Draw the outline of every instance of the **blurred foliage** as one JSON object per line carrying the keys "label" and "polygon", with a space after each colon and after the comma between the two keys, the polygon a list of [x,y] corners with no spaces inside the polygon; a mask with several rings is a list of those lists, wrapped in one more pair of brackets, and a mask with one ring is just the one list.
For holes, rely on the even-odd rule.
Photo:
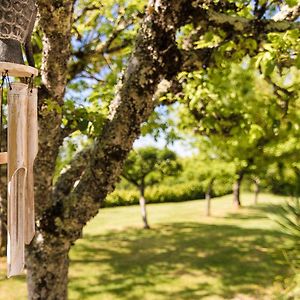
{"label": "blurred foliage", "polygon": [[[85,107],[85,111],[81,111],[84,119],[88,119],[89,124],[81,123],[84,133],[93,134],[99,134],[103,124],[102,119],[106,117],[108,113],[108,106],[114,96],[118,78],[132,50],[132,45],[139,27],[139,19],[143,12],[146,1],[126,0],[113,1],[109,0],[96,1],[94,0],[79,0],[75,8],[75,21],[73,27],[73,37],[72,41],[73,49],[73,54],[70,63],[70,82],[68,85],[69,94],[72,95],[71,101],[81,104]],[[68,117],[71,114],[66,114],[66,120],[69,121]],[[70,103],[67,108],[70,109]]]}
{"label": "blurred foliage", "polygon": [[[167,185],[158,185],[151,187],[147,188],[145,195],[146,200],[147,198],[147,203],[179,202],[183,201],[199,199],[204,198],[203,188],[200,183],[194,182],[182,184],[176,184],[171,186]],[[123,190],[117,189],[116,191],[109,195],[104,204],[105,207],[118,206],[125,206],[130,205],[139,204],[139,199],[140,195],[138,191],[133,189],[129,190]]]}
{"label": "blurred foliage", "polygon": [[290,278],[286,279],[286,289],[284,293],[281,298],[288,300],[296,300],[300,298],[300,202],[299,198],[294,198],[282,205],[280,212],[274,219],[280,226],[281,231],[289,237],[291,242],[288,248],[284,250],[285,257],[290,266],[291,276]]}
{"label": "blurred foliage", "polygon": [[[184,49],[207,50],[207,59],[199,63],[199,69],[183,72],[177,77],[182,87],[182,91],[173,95],[167,95],[169,101],[179,101],[177,126],[183,134],[192,134],[198,139],[194,146],[198,148],[203,160],[209,167],[214,160],[217,167],[207,168],[206,178],[210,178],[211,169],[222,168],[222,164],[233,164],[229,169],[237,173],[241,172],[258,177],[266,189],[279,193],[294,193],[299,180],[298,172],[299,150],[300,117],[299,113],[300,101],[300,38],[299,29],[294,29],[283,32],[270,32],[263,36],[258,30],[257,35],[243,33],[235,34],[233,39],[229,30],[215,26],[209,26],[204,32],[190,24],[182,28],[178,39],[179,45]],[[253,2],[241,1],[234,1],[233,9],[237,15],[253,19],[260,18],[270,19],[278,13],[278,2],[260,1]],[[287,1],[286,5],[293,7],[299,1]],[[229,7],[225,12],[231,12]]]}
{"label": "blurred foliage", "polygon": [[262,178],[261,183],[263,188],[267,191],[277,194],[294,196],[298,196],[300,191],[299,192],[300,182],[300,175],[298,167],[295,167],[294,162],[290,159],[285,161],[285,162],[281,160],[275,161],[264,168],[264,175],[260,177]]}
{"label": "blurred foliage", "polygon": [[[219,196],[227,194],[231,192],[233,180],[233,172],[231,164],[225,164],[214,162],[206,162],[195,156],[188,158],[182,158],[177,160],[182,169],[178,175],[177,173],[164,177],[153,186],[148,187],[145,193],[145,197],[148,203],[177,202],[190,200],[203,199],[209,182],[210,178],[216,177],[212,194],[214,196]],[[108,196],[105,202],[104,206],[118,206],[138,204],[139,194],[134,185],[123,179],[119,184],[114,192]]]}
{"label": "blurred foliage", "polygon": [[[183,183],[175,183],[171,185],[161,184],[156,185],[152,187],[147,188],[145,195],[146,200],[147,198],[147,203],[156,203],[175,202],[179,202],[191,200],[204,199],[205,195],[205,191],[206,187],[201,182],[197,181],[190,181]],[[104,207],[124,206],[131,205],[137,205],[139,202],[139,198],[140,196],[138,191],[134,189],[121,189],[117,188],[113,193],[108,196],[104,204]],[[221,196],[227,194],[231,192],[231,184],[225,183],[226,184],[221,184],[215,187],[213,196]]]}
{"label": "blurred foliage", "polygon": [[[260,72],[255,62],[246,56],[241,63],[234,63],[226,64],[221,68],[209,68],[190,73],[182,73],[180,77],[184,91],[179,112],[178,126],[182,132],[193,133],[197,140],[194,146],[198,148],[205,161],[217,161],[216,165],[229,162],[236,173],[242,171],[249,174],[254,174],[259,177],[266,178],[267,170],[271,173],[272,165],[280,163],[290,167],[289,173],[295,173],[293,169],[298,169],[295,163],[299,158],[299,146],[297,141],[299,137],[300,119],[299,110],[300,100],[299,85],[300,71],[294,67],[281,72],[277,67],[273,69],[271,78]],[[299,179],[295,178],[294,183]]]}
{"label": "blurred foliage", "polygon": [[281,207],[281,213],[278,217],[276,222],[280,225],[282,232],[290,236],[293,240],[299,251],[300,249],[300,202],[299,198],[294,198]]}
{"label": "blurred foliage", "polygon": [[172,181],[176,183],[179,182],[186,183],[195,181],[199,183],[202,187],[205,192],[213,179],[214,181],[214,187],[212,193],[217,196],[222,195],[231,191],[232,186],[234,177],[234,165],[214,158],[208,158],[202,154],[198,154],[191,157],[182,159],[182,163],[183,169],[181,174],[179,178],[170,178],[167,182]]}
{"label": "blurred foliage", "polygon": [[176,175],[181,169],[181,165],[178,163],[176,153],[166,148],[160,149],[154,147],[148,146],[149,147],[140,148],[132,151],[125,162],[123,171],[122,176],[128,181],[140,189],[144,189],[149,186],[159,183],[164,177],[169,176]]}
{"label": "blurred foliage", "polygon": [[159,138],[164,140],[166,146],[167,146],[182,138],[179,133],[176,127],[176,122],[173,120],[176,119],[176,114],[175,114],[177,103],[170,105],[158,105],[150,116],[146,123],[143,124],[141,130],[141,136],[151,136],[157,142]]}

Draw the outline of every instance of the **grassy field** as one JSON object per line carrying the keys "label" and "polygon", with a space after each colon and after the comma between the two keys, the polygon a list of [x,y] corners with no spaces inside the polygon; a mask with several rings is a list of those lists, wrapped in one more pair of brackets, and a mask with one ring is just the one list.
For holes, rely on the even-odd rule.
{"label": "grassy field", "polygon": [[[275,213],[279,204],[283,202],[283,198],[270,195],[261,195],[259,206],[252,206],[253,196],[249,194],[243,194],[242,200],[245,207],[236,212],[232,206],[231,196],[213,199],[212,207],[213,217],[204,217],[205,205],[204,201],[193,201],[187,202],[149,205],[149,219],[152,230],[142,230],[138,206],[111,208],[101,210],[98,216],[90,222],[84,231],[83,239],[79,240],[73,248],[70,255],[71,260],[69,292],[69,298],[73,300],[91,299],[96,300],[165,300],[230,299],[241,300],[260,299],[278,299],[282,281],[289,269],[281,252],[286,238],[278,232],[276,225],[267,216]],[[26,288],[23,276],[8,280],[5,277],[4,260],[1,260],[0,285],[0,300],[19,300],[26,299]]]}

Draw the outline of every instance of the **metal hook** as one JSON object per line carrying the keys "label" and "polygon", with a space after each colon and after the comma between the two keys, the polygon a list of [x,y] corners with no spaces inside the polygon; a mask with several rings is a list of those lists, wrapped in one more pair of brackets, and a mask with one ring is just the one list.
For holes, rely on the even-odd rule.
{"label": "metal hook", "polygon": [[32,73],[31,77],[26,78],[28,79],[28,87],[31,93],[32,93],[33,89],[34,80],[34,76]]}

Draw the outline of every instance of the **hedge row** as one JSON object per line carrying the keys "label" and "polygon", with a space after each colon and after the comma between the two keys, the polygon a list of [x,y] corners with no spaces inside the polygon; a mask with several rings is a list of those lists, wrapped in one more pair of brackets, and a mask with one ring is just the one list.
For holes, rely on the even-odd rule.
{"label": "hedge row", "polygon": [[[163,185],[159,185],[147,188],[146,190],[145,197],[148,203],[180,202],[185,201],[191,200],[202,199],[205,197],[205,192],[203,186],[198,182],[191,182],[187,183],[176,184],[171,186]],[[139,191],[132,189],[128,190],[118,189],[111,193],[107,198],[103,207],[125,206],[130,205],[134,205],[139,203]],[[220,196],[231,192],[231,187],[224,185],[224,186],[216,188],[216,196]]]}

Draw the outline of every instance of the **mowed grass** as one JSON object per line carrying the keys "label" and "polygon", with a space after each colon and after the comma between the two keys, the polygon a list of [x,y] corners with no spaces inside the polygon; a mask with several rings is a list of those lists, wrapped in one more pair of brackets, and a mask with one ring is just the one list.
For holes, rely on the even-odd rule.
{"label": "mowed grass", "polygon": [[[266,194],[261,195],[257,206],[253,206],[253,194],[242,194],[243,208],[237,211],[233,208],[231,195],[213,199],[212,204],[212,217],[205,217],[205,204],[204,200],[175,203],[148,205],[149,219],[151,230],[142,229],[138,206],[103,209],[86,227],[82,239],[77,241],[70,254],[71,261],[69,281],[69,299],[118,300],[166,300],[171,299],[180,300],[209,299],[213,300],[224,299],[248,300],[253,299],[278,299],[282,281],[288,274],[289,268],[282,253],[286,238],[279,231],[277,225],[267,217],[276,213],[284,198]],[[25,278],[21,276],[11,279],[5,279],[5,266],[1,263],[0,284],[0,300],[26,299],[26,291]]]}

